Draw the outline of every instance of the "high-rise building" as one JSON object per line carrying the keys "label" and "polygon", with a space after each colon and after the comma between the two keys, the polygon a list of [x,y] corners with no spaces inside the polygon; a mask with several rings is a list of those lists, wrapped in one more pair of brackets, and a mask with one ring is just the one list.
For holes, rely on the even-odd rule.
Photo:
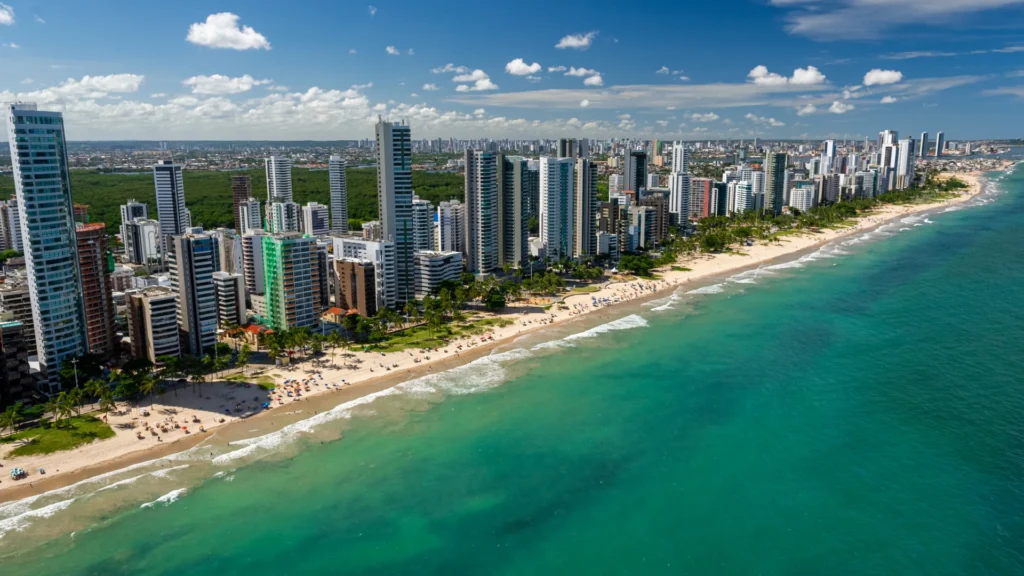
{"label": "high-rise building", "polygon": [[239,210],[241,206],[252,198],[252,189],[250,176],[246,175],[236,175],[231,177],[231,188],[232,190],[234,226],[236,232],[240,234],[244,233],[244,222],[240,215]]}
{"label": "high-rise building", "polygon": [[737,183],[735,190],[735,196],[732,202],[734,213],[741,214],[754,207],[753,185],[750,181],[742,180]]}
{"label": "high-rise building", "polygon": [[163,263],[162,240],[159,221],[142,218],[135,218],[122,226],[122,240],[128,261],[135,264],[145,265],[154,268],[161,268]]}
{"label": "high-rise building", "polygon": [[815,191],[812,183],[808,182],[806,184],[794,187],[790,193],[790,201],[789,206],[802,212],[806,212],[814,206],[815,195]]}
{"label": "high-rise building", "polygon": [[3,233],[3,242],[6,249],[13,249],[19,251],[23,251],[22,235],[22,230],[20,222],[20,213],[16,196],[0,204],[0,219],[2,219]]}
{"label": "high-rise building", "polygon": [[918,157],[923,159],[927,154],[929,145],[928,132],[921,132],[920,143]]}
{"label": "high-rise building", "polygon": [[468,150],[465,153],[465,194],[467,219],[466,224],[466,271],[476,274],[486,274],[497,268],[498,259],[497,240],[498,233],[497,180],[497,168],[496,157],[494,153]]}
{"label": "high-rise building", "polygon": [[302,224],[301,231],[305,234],[316,236],[325,235],[330,231],[329,210],[327,206],[315,202],[311,202],[302,207]]}
{"label": "high-rise building", "polygon": [[171,237],[168,242],[167,256],[170,270],[171,287],[178,295],[178,323],[182,338],[182,350],[193,355],[203,355],[208,348],[217,343],[217,303],[213,275],[219,269],[217,239],[208,234],[186,234]]}
{"label": "high-rise building", "polygon": [[559,158],[576,157],[578,153],[578,143],[576,139],[567,138],[563,138],[558,140],[558,148],[557,152]]}
{"label": "high-rise building", "polygon": [[352,258],[336,259],[333,264],[336,281],[335,298],[336,306],[344,310],[355,310],[364,317],[373,317],[377,311],[376,280],[374,265],[371,261]]}
{"label": "high-rise building", "polygon": [[690,215],[690,205],[691,187],[690,174],[674,172],[669,175],[669,210],[671,214],[675,214],[681,224],[688,219]]}
{"label": "high-rise building", "polygon": [[700,219],[713,215],[711,210],[713,202],[711,198],[714,191],[714,180],[709,178],[692,178],[690,184],[690,196],[689,209],[691,218]]}
{"label": "high-rise building", "polygon": [[936,146],[934,155],[936,158],[940,157],[944,154],[945,150],[945,139],[944,132],[939,131],[936,136]]}
{"label": "high-rise building", "polygon": [[155,364],[164,356],[177,357],[181,355],[181,346],[178,321],[178,297],[173,289],[161,286],[156,286],[126,293],[128,327],[133,358],[144,358]]}
{"label": "high-rise building", "polygon": [[574,253],[575,209],[574,205],[575,193],[575,161],[570,158],[557,158],[541,157],[540,162],[540,239],[545,247],[545,255],[553,261],[557,261],[563,258],[570,258]]}
{"label": "high-rise building", "polygon": [[75,233],[72,216],[72,200],[64,125],[62,114],[58,112],[39,111],[34,104],[15,103],[7,105],[8,133],[13,173],[29,287],[38,357],[41,368],[51,391],[60,387],[59,368],[65,360],[84,353],[87,348]]}
{"label": "high-rise building", "polygon": [[394,243],[396,255],[397,275],[395,302],[401,304],[414,299],[414,277],[412,203],[413,190],[411,181],[412,163],[411,131],[409,126],[379,120],[376,127],[378,203],[383,239]]}
{"label": "high-rise building", "polygon": [[531,189],[536,187],[538,173],[529,169],[529,162],[524,157],[499,154],[497,158],[498,228],[497,244],[498,248],[498,266],[510,265],[515,267],[526,263],[529,257],[528,234],[529,217],[528,212],[528,199]]}
{"label": "high-rise building", "polygon": [[214,285],[217,302],[217,315],[220,326],[228,326],[233,325],[240,326],[247,325],[245,281],[243,275],[218,271],[213,274]]}
{"label": "high-rise building", "polygon": [[266,298],[268,313],[267,322],[274,330],[285,330],[297,327],[311,327],[315,325],[323,312],[322,301],[318,250],[315,238],[304,236],[296,232],[262,236]]}
{"label": "high-rise building", "polygon": [[624,190],[631,190],[637,193],[641,189],[646,187],[647,181],[647,156],[646,152],[633,150],[628,152],[624,160]]}
{"label": "high-rise building", "polygon": [[437,248],[443,252],[457,251],[466,254],[465,241],[466,217],[465,205],[457,200],[441,201],[437,209],[438,231]]}
{"label": "high-rise building", "polygon": [[[896,170],[896,189],[903,190],[910,187],[913,183],[915,175],[915,163],[914,159],[915,155],[915,143],[911,137],[900,141],[898,151],[898,160]],[[942,133],[940,132],[937,139],[937,143],[941,141]]]}
{"label": "high-rise building", "polygon": [[252,196],[237,206],[238,214],[237,221],[241,227],[241,235],[250,234],[255,230],[263,229],[262,212],[260,205],[260,201]]}
{"label": "high-rise building", "polygon": [[292,164],[289,158],[277,156],[272,156],[265,159],[265,166],[267,186],[268,191],[267,202],[268,206],[274,203],[289,203],[293,201],[292,180]]}
{"label": "high-rise building", "polygon": [[609,177],[609,193],[621,193],[623,189],[624,176],[620,174],[611,174]]}
{"label": "high-rise building", "polygon": [[254,229],[249,233],[242,235],[243,274],[245,281],[247,295],[263,295],[265,291],[264,278],[264,264],[262,246],[262,237],[268,234],[262,229]]}
{"label": "high-rise building", "polygon": [[443,282],[458,282],[463,270],[463,258],[461,253],[456,252],[416,251],[415,255],[416,267],[416,297],[421,299],[428,295],[436,295]]}
{"label": "high-rise building", "polygon": [[395,286],[397,282],[396,250],[393,242],[380,242],[357,239],[346,237],[334,237],[334,254],[335,260],[350,259],[368,261],[372,264],[375,281],[376,308],[395,307]]}
{"label": "high-rise building", "polygon": [[3,361],[0,365],[0,410],[14,403],[31,399],[34,386],[34,380],[31,375],[26,345],[28,341],[33,339],[33,335],[27,332],[21,322],[15,321],[0,322],[0,357]]}
{"label": "high-rise building", "polygon": [[329,159],[328,167],[329,173],[330,195],[331,231],[338,233],[348,232],[348,215],[346,161],[342,156],[332,155]]}
{"label": "high-rise building", "polygon": [[185,207],[185,199],[181,165],[175,165],[172,161],[167,160],[159,162],[153,166],[158,216],[161,229],[162,241],[166,247],[169,236],[185,234],[191,226],[191,219]]}
{"label": "high-rise building", "polygon": [[271,233],[299,232],[300,228],[301,208],[299,204],[288,201],[286,202],[274,202],[269,206],[268,222]]}
{"label": "high-rise building", "polygon": [[672,151],[672,161],[671,172],[674,174],[689,174],[689,152],[681,142],[677,142],[673,144]]}
{"label": "high-rise building", "polygon": [[21,323],[25,331],[25,341],[24,345],[29,355],[33,356],[37,355],[37,345],[35,337],[33,310],[28,284],[23,282],[14,281],[9,277],[6,282],[0,285],[0,309],[13,320]]}
{"label": "high-rise building", "polygon": [[596,220],[598,212],[598,198],[597,193],[598,171],[597,165],[587,159],[580,158],[575,161],[575,186],[573,204],[574,209],[573,248],[572,256],[576,258],[597,255],[597,239]]}
{"label": "high-rise building", "polygon": [[382,241],[382,227],[380,221],[370,221],[362,223],[362,235],[363,239],[373,241]]}
{"label": "high-rise building", "polygon": [[413,205],[413,210],[414,250],[433,250],[435,244],[433,218],[434,213],[433,208],[429,201],[424,200],[414,196]]}
{"label": "high-rise building", "polygon": [[638,205],[654,209],[654,240],[659,243],[667,239],[670,219],[668,208],[668,197],[662,192],[649,194],[641,199]]}
{"label": "high-rise building", "polygon": [[119,230],[122,237],[123,243],[126,232],[126,225],[131,221],[137,218],[149,219],[148,206],[144,203],[139,202],[131,198],[126,204],[120,206],[121,221],[121,225]]}
{"label": "high-rise building", "polygon": [[88,346],[89,353],[104,357],[116,351],[114,313],[112,290],[106,245],[106,227],[104,223],[78,224],[76,232],[82,289],[81,297],[84,307]]}
{"label": "high-rise building", "polygon": [[765,211],[776,215],[781,214],[782,210],[785,205],[786,180],[786,172],[788,165],[788,157],[787,153],[769,152],[765,156],[764,169],[764,199]]}
{"label": "high-rise building", "polygon": [[656,228],[656,209],[644,206],[632,206],[628,208],[632,240],[630,246],[631,250],[638,248],[653,248],[655,244]]}

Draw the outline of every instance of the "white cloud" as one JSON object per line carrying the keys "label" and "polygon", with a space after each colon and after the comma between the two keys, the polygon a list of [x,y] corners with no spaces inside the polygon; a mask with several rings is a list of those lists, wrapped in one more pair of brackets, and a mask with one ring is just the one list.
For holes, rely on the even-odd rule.
{"label": "white cloud", "polygon": [[531,75],[526,77],[526,80],[530,82],[535,83],[542,81],[542,77],[538,76]]}
{"label": "white cloud", "polygon": [[349,49],[348,53],[351,55],[357,54],[357,50],[354,48],[350,48],[352,49]]}
{"label": "white cloud", "polygon": [[427,91],[436,91],[440,89],[435,85],[437,84],[427,83],[422,86],[422,90]]}
{"label": "white cloud", "polygon": [[594,75],[600,73],[597,71],[592,69],[571,67],[564,75],[567,76],[582,77]]}
{"label": "white cloud", "polygon": [[46,23],[44,19],[41,17],[37,15],[34,15],[34,21],[40,24],[44,24]]}
{"label": "white cloud", "polygon": [[193,94],[208,95],[224,95],[241,93],[251,90],[254,86],[270,84],[271,80],[256,80],[248,74],[234,78],[218,74],[208,76],[193,76],[183,81],[183,85],[191,87]]}
{"label": "white cloud", "polygon": [[70,78],[58,85],[16,95],[0,91],[0,95],[9,94],[10,98],[0,97],[0,100],[21,100],[37,102],[42,105],[65,105],[77,103],[82,101],[93,102],[98,99],[108,98],[113,94],[133,93],[138,91],[144,81],[145,76],[132,74],[114,74],[106,76],[85,76],[80,79]]}
{"label": "white cloud", "polygon": [[758,65],[749,72],[747,77],[755,84],[765,86],[779,86],[789,84],[795,85],[810,86],[824,84],[827,80],[825,76],[815,66],[809,66],[806,68],[799,68],[794,70],[792,77],[787,78],[776,73],[769,72],[766,66],[762,65]]}
{"label": "white cloud", "polygon": [[481,108],[474,110],[473,115],[479,117],[483,116],[486,114],[486,110],[482,108]]}
{"label": "white cloud", "polygon": [[[476,69],[471,72],[458,75],[453,78],[453,82],[463,83],[456,87],[456,92],[483,91],[495,90],[500,87],[490,80],[489,76],[480,69]],[[471,85],[464,83],[473,83]]]}
{"label": "white cloud", "polygon": [[719,116],[713,112],[712,112],[702,114],[700,113],[694,113],[690,115],[690,119],[696,122],[709,122],[714,121],[719,119]]}
{"label": "white cloud", "polygon": [[20,84],[25,85],[29,85],[34,83],[34,79],[30,78],[24,78],[20,83]]}
{"label": "white cloud", "polygon": [[655,123],[662,127],[666,127],[668,125],[668,121],[666,120],[659,120]]}
{"label": "white cloud", "polygon": [[580,101],[580,107],[584,108],[589,107],[590,103],[590,99],[584,99]]}
{"label": "white cloud", "polygon": [[690,77],[683,75],[681,76],[679,76],[679,80],[682,81],[689,81],[690,79]]}
{"label": "white cloud", "polygon": [[773,127],[782,127],[786,124],[772,117],[760,117],[752,113],[745,114],[745,118],[756,124],[765,125]]}
{"label": "white cloud", "polygon": [[548,72],[563,72],[567,70],[568,69],[564,66],[555,66],[551,67],[548,67]]}
{"label": "white cloud", "polygon": [[394,46],[387,46],[386,49],[387,54],[395,56],[399,56],[400,55],[400,51]]}
{"label": "white cloud", "polygon": [[155,99],[162,98],[166,97],[166,93],[153,93],[152,95],[151,93],[151,98]]}
{"label": "white cloud", "polygon": [[414,92],[415,93],[411,93],[410,96],[412,98],[419,98],[420,96],[419,94]]}
{"label": "white cloud", "polygon": [[896,97],[892,96],[884,96],[880,101],[881,104],[889,104],[897,102],[898,100]]}
{"label": "white cloud", "polygon": [[415,53],[414,49],[410,48],[407,50],[407,54],[411,56],[414,55],[415,55]]}
{"label": "white cloud", "polygon": [[955,52],[933,51],[910,51],[908,52],[904,52],[888,54],[880,56],[881,59],[890,60],[902,60],[922,58],[941,57],[950,57],[959,55]]}
{"label": "white cloud", "polygon": [[875,68],[865,74],[863,81],[864,86],[885,85],[897,83],[901,81],[903,77],[902,72],[894,70],[884,70]]}
{"label": "white cloud", "polygon": [[668,106],[667,105],[666,110],[673,111],[677,109],[677,107],[675,106]]}
{"label": "white cloud", "polygon": [[431,72],[435,74],[450,73],[456,73],[460,74],[468,72],[470,70],[464,66],[456,66],[451,63],[449,63],[444,66],[432,69]]}
{"label": "white cloud", "polygon": [[891,37],[890,29],[912,26],[917,33],[923,26],[932,25],[944,26],[956,24],[971,13],[1019,6],[1024,0],[932,0],[928,2],[910,2],[906,1],[888,2],[877,0],[770,0],[771,4],[789,10],[787,30],[792,34],[804,35],[817,40],[826,41],[883,38]]}
{"label": "white cloud", "polygon": [[14,9],[10,6],[4,3],[0,3],[0,25],[13,25],[15,21]]}
{"label": "white cloud", "polygon": [[507,63],[505,68],[506,72],[513,75],[522,76],[527,76],[536,74],[542,70],[540,63],[526,64],[522,58],[517,58]]}
{"label": "white cloud", "polygon": [[3,47],[13,49],[19,49],[22,47],[21,46],[13,42],[9,43],[7,43],[3,44]]}
{"label": "white cloud", "polygon": [[555,48],[564,49],[568,48],[585,50],[589,48],[592,44],[593,39],[597,36],[597,31],[584,34],[575,34],[567,35],[560,40],[555,46]]}
{"label": "white cloud", "polygon": [[830,107],[828,111],[833,114],[843,114],[852,110],[856,107],[852,104],[847,104],[843,102],[839,101],[834,101]]}
{"label": "white cloud", "polygon": [[667,66],[663,66],[655,72],[658,74],[667,75],[671,73],[671,71]]}
{"label": "white cloud", "polygon": [[267,90],[273,92],[286,92],[289,90],[288,86],[280,85],[271,85],[267,86]]}
{"label": "white cloud", "polygon": [[604,83],[601,74],[596,74],[587,78],[583,82],[585,86],[596,87],[603,86]]}
{"label": "white cloud", "polygon": [[802,106],[797,109],[797,116],[805,116],[813,114],[817,112],[817,107],[813,104],[807,104]]}
{"label": "white cloud", "polygon": [[376,6],[370,5],[369,4],[368,9],[369,14],[372,18],[376,14],[378,10]]}
{"label": "white cloud", "polygon": [[240,50],[259,49],[270,50],[271,46],[268,40],[262,35],[249,26],[239,27],[239,16],[229,12],[210,14],[204,23],[193,23],[190,27],[186,39],[189,43],[214,48],[220,48]]}

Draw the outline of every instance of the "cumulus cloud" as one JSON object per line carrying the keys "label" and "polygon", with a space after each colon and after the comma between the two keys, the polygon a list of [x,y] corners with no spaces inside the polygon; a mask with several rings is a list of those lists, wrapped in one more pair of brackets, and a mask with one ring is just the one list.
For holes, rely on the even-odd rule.
{"label": "cumulus cloud", "polygon": [[471,72],[460,74],[453,78],[453,82],[463,83],[456,87],[456,92],[480,91],[497,90],[499,87],[491,81],[488,75],[478,68]]}
{"label": "cumulus cloud", "polygon": [[223,75],[215,74],[210,76],[193,76],[183,81],[183,85],[191,88],[193,94],[208,95],[222,95],[242,93],[250,90],[255,86],[270,84],[272,80],[256,80],[248,74],[233,78]]}
{"label": "cumulus cloud", "polygon": [[897,83],[901,81],[903,77],[902,72],[895,70],[884,70],[875,68],[865,74],[863,81],[864,86],[883,85],[887,85]]}
{"label": "cumulus cloud", "polygon": [[431,83],[427,83],[422,86],[422,90],[427,91],[435,91],[439,90],[439,89],[436,84]]}
{"label": "cumulus cloud", "polygon": [[655,72],[657,73],[655,74],[667,75],[671,73],[671,71],[667,66],[663,66]]}
{"label": "cumulus cloud", "polygon": [[19,82],[23,85],[29,85],[34,83],[34,79],[30,78],[26,78]]}
{"label": "cumulus cloud", "polygon": [[815,66],[809,66],[806,68],[799,68],[794,71],[792,76],[788,78],[769,71],[765,65],[758,65],[749,72],[747,78],[755,84],[765,86],[778,86],[790,84],[795,85],[803,85],[810,86],[824,84],[827,80],[825,76]]}
{"label": "cumulus cloud", "polygon": [[548,72],[563,72],[567,70],[568,69],[564,66],[555,66],[551,67],[548,67]]}
{"label": "cumulus cloud", "polygon": [[587,50],[592,44],[593,40],[596,36],[598,32],[591,32],[584,34],[572,34],[564,36],[555,46],[555,48],[562,49],[574,49]]}
{"label": "cumulus cloud", "polygon": [[884,96],[880,101],[881,104],[889,104],[897,102],[898,100],[896,97],[892,96]]}
{"label": "cumulus cloud", "polygon": [[597,71],[592,69],[571,67],[565,74],[566,76],[583,77],[599,74]]}
{"label": "cumulus cloud", "polygon": [[603,86],[604,83],[601,74],[598,73],[585,79],[583,83],[586,86],[594,87],[598,87]]}
{"label": "cumulus cloud", "polygon": [[829,108],[829,112],[833,114],[843,114],[852,110],[856,108],[853,104],[849,104],[839,101],[834,101]]}
{"label": "cumulus cloud", "polygon": [[530,82],[535,83],[542,81],[542,77],[538,76],[530,75],[531,76],[526,76],[526,80]]}
{"label": "cumulus cloud", "polygon": [[807,104],[802,106],[797,109],[797,116],[805,116],[813,114],[817,112],[817,107],[813,104]]}
{"label": "cumulus cloud", "polygon": [[707,113],[694,113],[690,115],[690,119],[697,122],[709,122],[714,121],[719,119],[719,116],[713,112]]}
{"label": "cumulus cloud", "polygon": [[589,99],[583,99],[580,103],[580,107],[587,108],[585,107],[589,107],[590,103]]}
{"label": "cumulus cloud", "polygon": [[782,127],[786,124],[772,117],[760,117],[752,113],[747,113],[745,118],[756,124],[774,127]]}
{"label": "cumulus cloud", "polygon": [[369,5],[368,8],[368,12],[371,17],[375,16],[378,10],[377,7],[373,6],[374,5]]}
{"label": "cumulus cloud", "polygon": [[15,22],[15,18],[14,9],[10,6],[4,3],[0,3],[0,25],[13,25]]}
{"label": "cumulus cloud", "polygon": [[431,72],[435,74],[450,73],[454,73],[461,74],[469,72],[468,68],[464,66],[457,66],[451,63],[449,63],[444,66],[432,69]]}
{"label": "cumulus cloud", "polygon": [[204,23],[193,23],[190,27],[186,38],[188,42],[205,47],[241,50],[259,49],[270,50],[271,46],[268,40],[262,35],[249,26],[239,27],[239,15],[228,12],[209,15]]}
{"label": "cumulus cloud", "polygon": [[386,49],[386,53],[390,55],[396,56],[400,56],[400,51],[394,46],[387,46]]}
{"label": "cumulus cloud", "polygon": [[523,76],[527,76],[535,74],[541,71],[542,67],[539,63],[528,64],[521,58],[517,58],[506,64],[505,71],[512,75]]}
{"label": "cumulus cloud", "polygon": [[166,97],[166,93],[153,93],[152,95],[151,93],[151,98],[157,99],[158,98],[162,98]]}
{"label": "cumulus cloud", "polygon": [[7,43],[3,44],[3,47],[13,49],[19,49],[22,47],[21,46],[13,42],[9,42],[11,43]]}

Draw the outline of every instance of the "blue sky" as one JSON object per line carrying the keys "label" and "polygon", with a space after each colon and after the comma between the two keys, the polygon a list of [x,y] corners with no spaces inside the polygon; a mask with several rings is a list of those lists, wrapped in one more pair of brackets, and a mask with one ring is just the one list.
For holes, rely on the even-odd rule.
{"label": "blue sky", "polygon": [[0,0],[0,100],[24,99],[65,112],[71,139],[350,139],[371,137],[376,116],[410,120],[416,137],[542,137],[751,138],[841,137],[862,138],[887,127],[909,133],[945,131],[949,139],[1023,136],[1024,114],[1024,0],[720,0],[716,2],[652,2],[592,1],[575,5],[533,1],[505,2],[320,1],[262,2],[180,0],[170,3],[99,0]]}

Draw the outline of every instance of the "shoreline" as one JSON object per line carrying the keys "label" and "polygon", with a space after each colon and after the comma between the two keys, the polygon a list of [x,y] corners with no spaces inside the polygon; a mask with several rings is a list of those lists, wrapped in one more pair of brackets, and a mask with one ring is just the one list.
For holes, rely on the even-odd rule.
{"label": "shoreline", "polygon": [[[167,442],[136,441],[136,428],[116,429],[116,437],[69,451],[36,457],[2,458],[1,475],[15,465],[33,471],[42,466],[49,472],[44,477],[34,473],[19,484],[0,476],[0,504],[58,489],[130,466],[171,456],[216,439],[220,443],[250,438],[271,432],[337,406],[392,387],[408,380],[441,372],[472,362],[523,336],[539,334],[543,328],[566,325],[583,318],[606,321],[630,303],[638,305],[673,292],[683,286],[698,285],[727,274],[733,275],[808,253],[838,239],[862,233],[907,216],[967,202],[984,191],[986,181],[980,173],[954,174],[969,183],[970,189],[956,198],[928,204],[896,206],[888,204],[861,218],[853,226],[785,237],[779,244],[759,244],[742,248],[743,254],[729,253],[688,257],[676,263],[691,270],[659,272],[660,280],[611,281],[592,293],[568,294],[561,299],[568,309],[551,306],[551,311],[537,310],[536,304],[516,305],[495,317],[513,321],[509,325],[492,328],[488,340],[476,336],[454,340],[444,352],[405,351],[389,353],[351,353],[359,367],[343,369],[320,368],[323,383],[312,384],[302,399],[272,400],[274,408],[243,416],[226,415],[214,405],[224,399],[229,407],[236,389],[212,382],[206,385],[210,396],[182,393],[185,397],[174,396],[174,405],[159,401],[153,408],[153,413],[173,407],[173,414],[184,413],[199,415],[204,422],[213,422],[204,434],[181,434]],[[270,366],[265,369],[277,381],[280,391],[282,380],[308,376],[310,363],[299,364],[303,371]],[[140,418],[128,413],[117,424],[134,426]],[[614,302],[604,306],[591,306],[592,299],[609,298]],[[332,386],[343,379],[348,383],[342,387]],[[265,393],[255,386],[252,393]],[[383,365],[382,355],[390,365]]]}

